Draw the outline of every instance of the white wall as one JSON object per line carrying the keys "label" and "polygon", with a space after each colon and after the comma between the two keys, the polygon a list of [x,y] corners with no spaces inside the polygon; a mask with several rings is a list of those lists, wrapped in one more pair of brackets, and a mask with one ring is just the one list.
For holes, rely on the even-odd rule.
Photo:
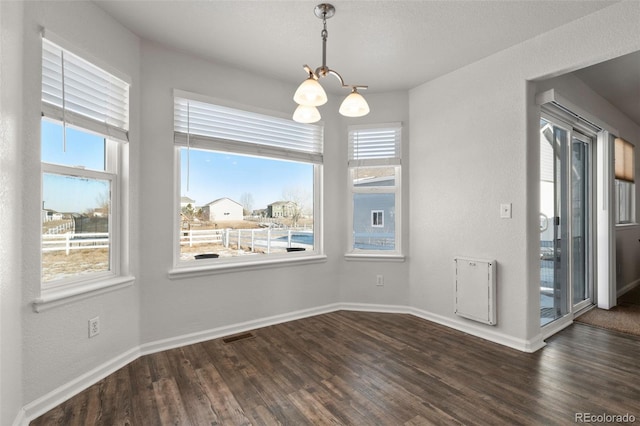
{"label": "white wall", "polygon": [[20,187],[22,144],[22,36],[23,4],[18,2],[0,2],[0,84],[0,230],[0,320],[0,424],[5,425],[11,424],[22,404],[22,355],[21,304],[22,283],[21,269],[16,266],[22,263],[20,236],[22,225]]}
{"label": "white wall", "polygon": [[[147,343],[191,333],[195,333],[337,302],[339,285],[335,278],[336,263],[340,260],[329,237],[327,243],[328,260],[323,263],[300,266],[290,265],[260,270],[228,272],[200,277],[169,280],[167,273],[172,267],[174,220],[174,176],[166,170],[173,170],[174,162],[173,127],[173,89],[179,89],[225,100],[234,103],[290,116],[295,106],[291,96],[296,87],[193,57],[144,41],[142,52],[143,97],[142,124],[142,150],[146,153],[141,164],[142,203],[144,210],[158,212],[142,220],[141,291],[142,342]],[[332,160],[338,147],[334,132],[328,122],[325,138],[325,177],[336,175],[337,165]],[[335,235],[341,222],[328,209],[324,219],[325,236]],[[326,206],[334,204],[337,181],[327,177],[324,188]]]}
{"label": "white wall", "polygon": [[[140,83],[138,38],[118,24],[92,4],[84,2],[25,2],[24,39],[24,135],[20,179],[22,183],[22,205],[18,206],[22,214],[22,245],[23,251],[22,276],[23,372],[24,402],[29,403],[134,348],[139,342],[139,306],[137,285],[91,297],[38,313],[33,312],[31,303],[40,293],[40,162],[41,41],[39,28],[43,27],[74,46],[79,54],[108,65],[131,78],[130,157],[132,168],[130,199],[133,213],[125,222],[126,231],[131,235],[131,271],[134,276],[137,272],[138,235],[137,201],[137,167],[139,152],[139,103]],[[97,337],[88,340],[88,319],[100,315],[101,331]]]}
{"label": "white wall", "polygon": [[[340,302],[357,304],[362,303],[378,305],[408,306],[410,302],[409,295],[409,238],[410,232],[409,211],[410,202],[409,191],[410,186],[409,173],[410,148],[409,101],[408,92],[399,92],[376,94],[364,93],[371,110],[370,114],[362,118],[352,119],[341,117],[341,133],[339,137],[339,157],[335,160],[340,166],[340,174],[337,176],[341,202],[336,209],[328,210],[342,217],[340,232],[330,236],[339,240],[338,255],[343,254],[347,248],[348,241],[347,205],[352,202],[347,185],[348,178],[347,161],[348,150],[347,129],[348,125],[359,125],[394,122],[402,122],[402,229],[401,233],[402,251],[405,256],[405,262],[395,262],[375,260],[357,260],[353,259],[342,261],[338,273],[338,279],[340,283]],[[384,287],[376,286],[376,275],[383,275]]]}
{"label": "white wall", "polygon": [[[415,88],[410,93],[411,153],[411,219],[412,226],[410,276],[412,305],[436,315],[444,321],[482,333],[497,331],[501,338],[535,346],[540,343],[539,301],[538,158],[537,113],[527,81],[557,75],[640,49],[640,40],[637,36],[640,8],[639,2],[621,2]],[[493,329],[458,318],[453,313],[453,259],[457,254],[498,260],[498,325]],[[504,202],[513,203],[513,219],[499,219],[499,205]]]}
{"label": "white wall", "polygon": [[[620,296],[640,284],[640,263],[638,260],[640,257],[640,226],[636,225],[628,225],[630,226],[616,227],[616,241],[616,295]],[[636,180],[636,189],[639,185]],[[640,199],[636,195],[636,200]]]}

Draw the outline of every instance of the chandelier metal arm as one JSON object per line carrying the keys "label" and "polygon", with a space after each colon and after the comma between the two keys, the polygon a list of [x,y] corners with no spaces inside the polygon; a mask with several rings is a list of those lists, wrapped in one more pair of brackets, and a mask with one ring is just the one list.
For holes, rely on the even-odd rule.
{"label": "chandelier metal arm", "polygon": [[319,75],[325,76],[330,74],[336,77],[339,81],[341,85],[341,87],[345,88],[356,89],[366,89],[369,87],[366,85],[350,85],[345,83],[343,78],[342,77],[338,72],[328,68],[323,69],[319,68],[315,72],[318,73],[321,69],[321,73],[317,74]]}

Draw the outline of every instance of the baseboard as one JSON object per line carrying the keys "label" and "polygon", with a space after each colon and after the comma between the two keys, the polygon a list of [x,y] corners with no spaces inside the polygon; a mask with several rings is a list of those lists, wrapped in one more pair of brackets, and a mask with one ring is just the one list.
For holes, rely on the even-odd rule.
{"label": "baseboard", "polygon": [[314,316],[335,311],[340,309],[340,304],[336,303],[292,312],[264,318],[198,332],[160,340],[144,344],[140,346],[140,351],[141,355],[145,355],[205,341],[219,338],[252,330],[259,328]]}
{"label": "baseboard", "polygon": [[409,314],[411,308],[407,306],[399,305],[387,305],[375,304],[353,303],[339,303],[340,310],[367,312],[388,313]]}
{"label": "baseboard", "polygon": [[140,357],[139,347],[136,347],[108,361],[67,383],[53,390],[41,397],[24,406],[22,410],[24,414],[21,419],[22,423],[15,423],[24,425],[65,401],[84,390],[133,361]]}
{"label": "baseboard", "polygon": [[632,290],[639,285],[640,285],[640,279],[636,279],[638,280],[633,281],[622,288],[617,290],[616,294],[617,298]]}
{"label": "baseboard", "polygon": [[24,426],[28,425],[28,423],[24,407],[19,410],[19,411],[13,423],[12,422],[12,426]]}
{"label": "baseboard", "polygon": [[462,321],[457,321],[450,318],[415,308],[410,308],[409,313],[424,319],[483,339],[495,343],[515,349],[522,352],[532,353],[540,349],[545,346],[544,341],[537,337],[531,340],[520,339],[505,335],[488,328],[488,326],[475,325],[466,320]]}
{"label": "baseboard", "polygon": [[531,353],[537,351],[546,345],[541,336],[536,336],[536,338],[531,340],[517,339],[476,325],[468,324],[422,310],[408,306],[398,305],[384,305],[353,303],[341,303],[339,309],[348,310],[387,313],[395,313],[410,314],[415,316],[486,340],[524,352]]}
{"label": "baseboard", "polygon": [[25,426],[34,419],[133,361],[141,356],[252,330],[259,328],[341,310],[388,313],[408,314],[464,332],[486,340],[525,352],[534,352],[545,346],[542,338],[529,341],[510,337],[490,330],[484,330],[479,327],[467,325],[449,318],[407,306],[354,303],[336,303],[318,307],[310,308],[231,325],[142,344],[110,360],[82,375],[68,383],[61,386],[23,407],[14,421],[14,426]]}

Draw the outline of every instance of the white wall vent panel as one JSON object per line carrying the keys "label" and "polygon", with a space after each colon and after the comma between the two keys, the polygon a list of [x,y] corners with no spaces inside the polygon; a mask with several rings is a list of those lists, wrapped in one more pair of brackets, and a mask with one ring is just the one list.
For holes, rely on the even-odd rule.
{"label": "white wall vent panel", "polygon": [[455,257],[455,313],[460,316],[490,325],[496,325],[496,269],[497,265],[495,260],[485,260],[469,258]]}

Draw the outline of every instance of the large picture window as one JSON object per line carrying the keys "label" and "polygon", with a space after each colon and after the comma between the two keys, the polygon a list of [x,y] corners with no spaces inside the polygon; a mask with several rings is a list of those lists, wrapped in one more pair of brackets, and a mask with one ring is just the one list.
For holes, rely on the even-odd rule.
{"label": "large picture window", "polygon": [[48,40],[43,39],[42,70],[41,166],[42,172],[42,250],[41,273],[43,291],[111,278],[120,274],[120,241],[119,228],[121,212],[119,197],[122,182],[121,173],[122,144],[128,142],[128,110],[129,84],[110,74]]}
{"label": "large picture window", "polygon": [[371,126],[353,126],[349,128],[349,183],[351,198],[349,253],[354,254],[388,255],[401,254],[400,232],[401,226],[400,200],[401,196],[401,127],[399,123]]}
{"label": "large picture window", "polygon": [[175,145],[179,163],[178,185],[180,203],[177,207],[176,267],[209,264],[214,265],[316,254],[322,252],[319,229],[320,201],[320,180],[322,164],[322,126],[300,124],[287,119],[221,106],[211,102],[193,99],[199,96],[176,91],[174,107],[175,113]]}

